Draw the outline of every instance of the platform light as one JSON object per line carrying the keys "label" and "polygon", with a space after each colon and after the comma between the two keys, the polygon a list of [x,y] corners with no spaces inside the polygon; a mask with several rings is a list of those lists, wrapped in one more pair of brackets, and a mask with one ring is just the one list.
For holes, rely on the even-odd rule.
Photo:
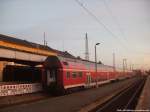
{"label": "platform light", "polygon": [[96,86],[98,89],[98,85],[97,72],[97,55],[96,46],[100,44],[101,43],[96,43],[95,46],[95,67],[96,79]]}

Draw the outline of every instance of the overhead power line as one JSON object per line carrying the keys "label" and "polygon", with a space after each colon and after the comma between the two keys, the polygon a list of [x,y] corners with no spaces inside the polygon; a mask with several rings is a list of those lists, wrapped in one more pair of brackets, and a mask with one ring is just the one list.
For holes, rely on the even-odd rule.
{"label": "overhead power line", "polygon": [[[117,18],[113,12],[110,8],[108,4],[107,0],[102,0],[104,4],[104,5],[111,17],[114,22],[117,26],[119,31],[122,36],[122,40],[123,39],[125,43],[128,43],[129,41],[126,37],[124,32],[122,28],[117,19]],[[139,52],[135,51],[135,49],[133,45],[131,48],[130,46],[130,51],[136,53],[137,54],[141,54],[142,52],[137,51]]]}
{"label": "overhead power line", "polygon": [[119,37],[113,33],[101,20],[100,22],[100,19],[94,14],[86,7],[83,5],[83,3],[78,0],[75,0],[79,6],[80,6],[93,18],[99,25],[103,26],[105,30],[111,34],[113,38],[115,38],[118,42],[119,40],[120,45],[123,45],[121,46],[128,50],[128,48],[124,45],[120,39],[121,38],[117,38]]}
{"label": "overhead power line", "polygon": [[122,30],[121,26],[118,21],[116,17],[113,13],[113,12],[108,5],[107,1],[106,0],[102,0],[104,4],[104,5],[111,17],[114,22],[118,28],[119,31],[123,38],[122,39],[127,42],[128,41],[125,36],[123,29]]}

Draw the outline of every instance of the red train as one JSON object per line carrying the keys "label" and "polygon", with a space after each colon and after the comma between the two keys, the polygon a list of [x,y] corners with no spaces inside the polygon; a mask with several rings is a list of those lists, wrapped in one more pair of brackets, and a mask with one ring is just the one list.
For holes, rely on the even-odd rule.
{"label": "red train", "polygon": [[51,56],[49,57],[48,57],[44,64],[45,71],[45,75],[41,75],[46,77],[43,77],[44,83],[48,89],[52,92],[53,91],[65,92],[69,90],[71,90],[83,88],[87,88],[99,85],[106,82],[117,79],[122,78],[128,77],[132,76],[132,71],[121,72],[123,71],[117,68],[115,72],[112,66],[108,66],[103,64],[97,64],[97,74],[95,71],[95,63],[90,61],[86,61],[81,59],[73,58],[68,58],[60,56]]}

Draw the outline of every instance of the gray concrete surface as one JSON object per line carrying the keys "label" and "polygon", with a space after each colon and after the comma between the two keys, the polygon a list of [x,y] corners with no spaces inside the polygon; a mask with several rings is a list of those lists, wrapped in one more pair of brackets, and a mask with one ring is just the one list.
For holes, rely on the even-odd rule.
{"label": "gray concrete surface", "polygon": [[150,80],[150,76],[148,76],[145,84],[140,97],[136,108],[138,110],[147,110],[148,111],[149,109],[149,112],[150,112]]}
{"label": "gray concrete surface", "polygon": [[90,104],[98,99],[106,97],[108,95],[113,94],[113,92],[118,90],[124,87],[129,84],[131,84],[136,80],[139,78],[133,78],[131,79],[125,80],[109,84],[102,86],[98,88],[91,89],[84,91],[63,96],[52,98],[36,102],[32,103],[19,105],[7,108],[1,109],[0,108],[0,112],[75,112],[79,110],[83,107]]}

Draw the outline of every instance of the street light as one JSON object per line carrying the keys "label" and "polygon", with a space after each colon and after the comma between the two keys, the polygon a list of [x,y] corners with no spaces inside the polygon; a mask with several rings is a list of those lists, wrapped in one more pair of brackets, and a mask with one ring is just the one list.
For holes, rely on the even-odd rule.
{"label": "street light", "polygon": [[97,55],[96,50],[96,46],[100,44],[101,43],[96,43],[95,46],[95,66],[96,78],[96,86],[98,89],[98,85],[97,72]]}

